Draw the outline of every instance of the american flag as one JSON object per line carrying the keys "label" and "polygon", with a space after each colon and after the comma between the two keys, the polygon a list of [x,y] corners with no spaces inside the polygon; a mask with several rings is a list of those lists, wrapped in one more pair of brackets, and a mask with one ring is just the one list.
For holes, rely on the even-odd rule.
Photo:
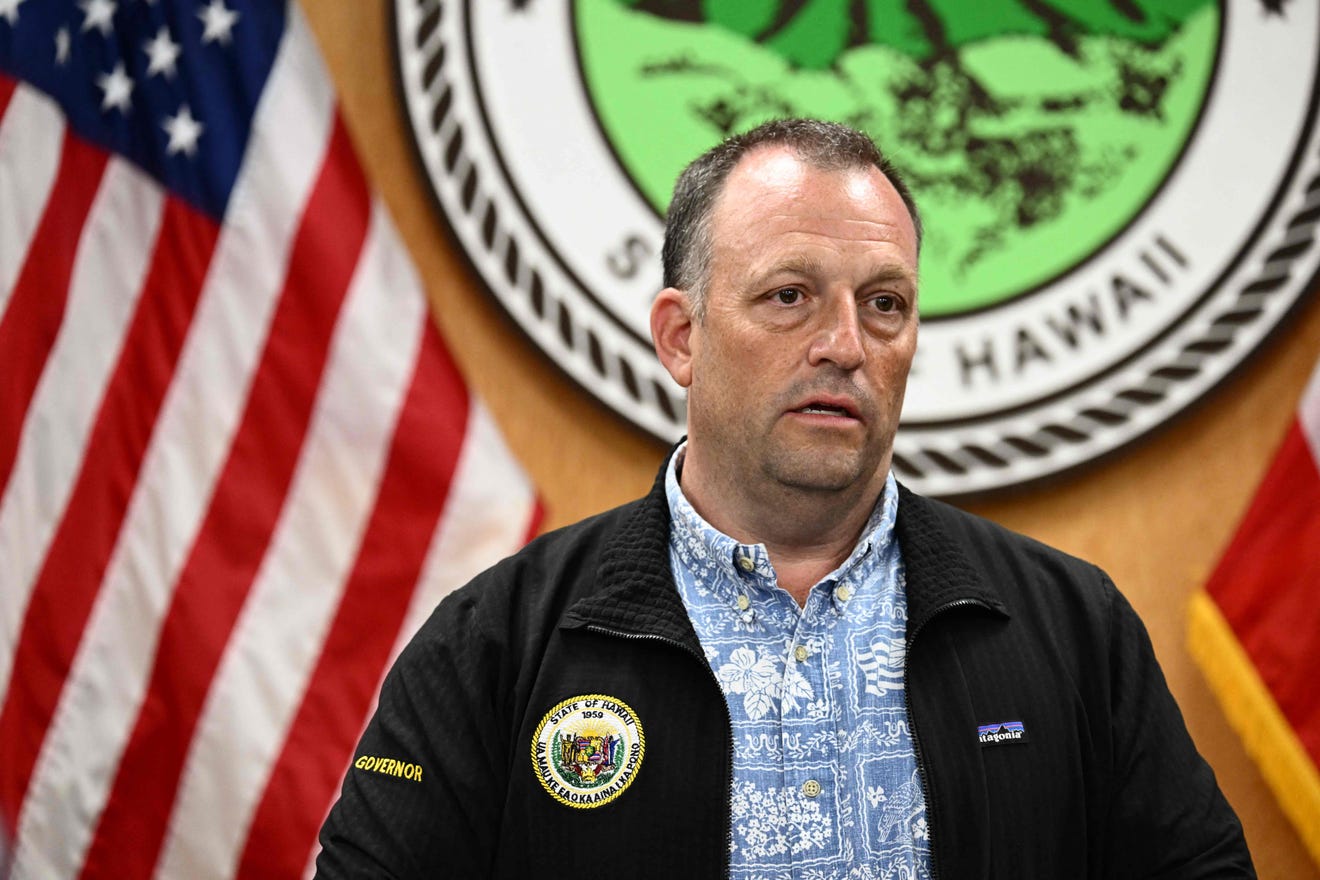
{"label": "american flag", "polygon": [[540,505],[479,401],[470,396],[433,327],[419,281],[357,162],[327,75],[299,9],[270,0],[0,0],[0,810],[10,871],[19,878],[301,876],[314,856],[315,839],[391,659],[444,593],[522,543],[537,526]]}

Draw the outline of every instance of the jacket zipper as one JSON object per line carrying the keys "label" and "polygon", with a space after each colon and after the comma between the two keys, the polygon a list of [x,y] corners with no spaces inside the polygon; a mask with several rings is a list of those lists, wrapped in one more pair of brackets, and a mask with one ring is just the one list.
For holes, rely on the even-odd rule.
{"label": "jacket zipper", "polygon": [[[632,640],[655,641],[672,646],[695,658],[706,671],[720,698],[720,704],[724,711],[727,728],[732,738],[732,719],[719,682],[705,657],[690,647],[676,640],[649,633],[634,633],[615,630],[595,624],[586,624],[586,629],[597,634]],[[733,776],[732,757],[732,744],[730,740],[726,764],[727,768],[724,791],[726,795],[725,814],[726,823],[725,828],[726,845],[722,855],[722,876],[729,878],[729,863],[728,854],[733,846],[732,833],[732,812],[731,797]]]}
{"label": "jacket zipper", "polygon": [[[935,818],[938,811],[928,780],[928,771],[905,680],[904,693],[905,710],[914,748],[914,754],[918,769],[918,775],[927,807],[927,820],[930,837],[931,875],[932,880],[938,880],[940,874],[936,848],[934,844],[938,839]],[[955,608],[973,606],[988,607],[983,601],[971,599],[961,599],[939,606],[922,620],[916,629],[907,638],[907,653],[909,657],[917,637],[926,624],[938,616]]]}

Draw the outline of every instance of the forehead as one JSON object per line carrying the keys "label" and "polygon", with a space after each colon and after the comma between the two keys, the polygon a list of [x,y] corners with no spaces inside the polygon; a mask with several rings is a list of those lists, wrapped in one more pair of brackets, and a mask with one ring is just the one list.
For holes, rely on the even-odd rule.
{"label": "forehead", "polygon": [[788,147],[766,146],[747,153],[731,171],[712,209],[710,230],[715,239],[756,235],[776,225],[808,223],[848,237],[872,237],[878,234],[916,255],[916,234],[911,215],[895,187],[879,169],[872,165],[825,169],[804,160]]}
{"label": "forehead", "polygon": [[822,168],[805,161],[789,148],[773,146],[753,150],[733,168],[713,208],[710,223],[712,243],[720,259],[740,261],[755,250],[776,249],[795,241],[814,241],[871,243],[916,267],[916,232],[910,213],[894,186],[878,168],[870,165],[833,169]]}

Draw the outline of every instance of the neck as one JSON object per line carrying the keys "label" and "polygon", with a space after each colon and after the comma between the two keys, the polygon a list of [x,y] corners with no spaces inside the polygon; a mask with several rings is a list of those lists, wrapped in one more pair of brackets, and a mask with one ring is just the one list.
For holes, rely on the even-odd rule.
{"label": "neck", "polygon": [[777,485],[757,494],[704,472],[700,461],[689,456],[682,467],[681,484],[685,497],[708,523],[741,543],[764,543],[780,584],[802,607],[812,586],[836,568],[851,554],[884,488],[886,468],[864,484],[831,491]]}

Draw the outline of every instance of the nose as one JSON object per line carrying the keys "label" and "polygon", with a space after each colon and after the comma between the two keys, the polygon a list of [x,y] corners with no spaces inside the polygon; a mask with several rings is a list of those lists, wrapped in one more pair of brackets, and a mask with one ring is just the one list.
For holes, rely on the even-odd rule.
{"label": "nose", "polygon": [[841,296],[828,299],[818,313],[818,324],[813,335],[809,352],[809,361],[814,367],[828,361],[843,370],[855,370],[863,364],[865,355],[858,305],[852,296]]}

